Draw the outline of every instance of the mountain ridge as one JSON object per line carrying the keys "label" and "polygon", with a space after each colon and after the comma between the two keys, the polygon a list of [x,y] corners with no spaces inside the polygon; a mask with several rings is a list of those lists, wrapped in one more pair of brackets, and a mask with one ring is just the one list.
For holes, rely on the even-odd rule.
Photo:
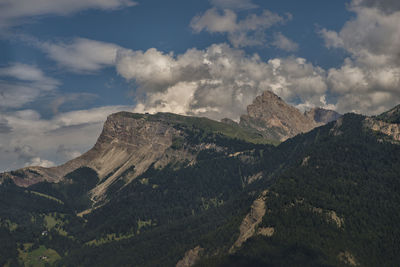
{"label": "mountain ridge", "polygon": [[169,113],[143,114],[120,112],[108,116],[101,133],[93,148],[80,156],[56,167],[45,168],[41,167],[28,167],[7,173],[0,174],[0,181],[8,178],[13,180],[17,185],[27,187],[40,182],[61,182],[67,174],[81,167],[89,167],[97,172],[99,179],[99,184],[91,192],[91,197],[95,202],[102,200],[108,188],[123,175],[128,183],[144,172],[152,165],[159,168],[171,163],[195,160],[196,156],[200,151],[211,148],[220,150],[223,148],[212,144],[205,143],[184,147],[186,131],[197,130],[201,131],[205,134],[219,134],[233,139],[237,138],[258,143],[271,143],[257,133],[249,132],[237,126],[231,126],[205,118],[188,117]]}
{"label": "mountain ridge", "polygon": [[[55,266],[125,266],[134,263],[138,266],[175,266],[178,262],[196,266],[347,266],[351,261],[363,266],[392,265],[400,260],[396,246],[400,209],[400,200],[397,193],[400,188],[399,174],[400,159],[397,136],[374,126],[400,127],[371,117],[347,113],[337,120],[286,140],[277,146],[251,143],[235,138],[231,130],[242,129],[237,125],[230,126],[206,119],[160,113],[155,115],[122,112],[110,116],[98,141],[91,153],[98,154],[91,158],[90,153],[64,167],[64,173],[77,166],[82,166],[65,175],[57,182],[50,180],[20,187],[7,178],[0,186],[0,254],[5,256],[6,263],[0,256],[0,264],[24,262],[24,255],[45,250],[59,256],[52,259]],[[140,149],[153,149],[152,142],[159,150],[147,152],[148,157],[140,158]],[[140,161],[136,166],[130,158],[133,152]],[[135,173],[140,163],[145,171]],[[90,167],[81,165],[85,160],[89,161]],[[94,190],[102,192],[96,200]],[[103,192],[100,186],[109,181]],[[122,164],[113,164],[113,158]],[[110,172],[113,166],[120,167]]]}
{"label": "mountain ridge", "polygon": [[[93,148],[78,158],[58,167],[48,168],[30,167],[1,175],[4,183],[0,184],[0,257],[0,265],[11,262],[18,267],[27,253],[48,253],[55,266],[129,266],[133,262],[138,266],[174,266],[178,264],[197,266],[349,266],[353,263],[362,266],[394,266],[400,260],[398,243],[400,216],[399,180],[400,164],[400,124],[384,121],[389,118],[370,117],[350,113],[308,132],[298,134],[277,145],[271,145],[256,131],[248,131],[233,123],[229,125],[204,118],[188,117],[169,113],[145,114],[119,112],[108,117],[101,135]],[[43,172],[50,177],[40,177]],[[310,113],[315,118],[316,110]]]}

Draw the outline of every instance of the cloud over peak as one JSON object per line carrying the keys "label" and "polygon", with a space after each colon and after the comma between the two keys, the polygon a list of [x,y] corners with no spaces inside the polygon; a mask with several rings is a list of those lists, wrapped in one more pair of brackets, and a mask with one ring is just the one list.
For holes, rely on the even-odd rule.
{"label": "cloud over peak", "polygon": [[117,70],[119,74],[129,81],[133,81],[137,85],[136,94],[138,103],[136,108],[136,112],[154,112],[161,111],[192,115],[206,116],[216,119],[227,117],[236,119],[245,112],[247,105],[251,103],[255,97],[265,90],[273,91],[288,101],[307,100],[314,105],[325,106],[320,100],[327,90],[325,82],[325,72],[320,68],[314,66],[301,58],[290,57],[285,59],[274,59],[267,62],[262,61],[258,55],[246,55],[243,50],[233,48],[226,44],[214,44],[204,50],[190,49],[181,55],[165,54],[153,48],[146,51],[131,51],[125,50],[117,55]]}

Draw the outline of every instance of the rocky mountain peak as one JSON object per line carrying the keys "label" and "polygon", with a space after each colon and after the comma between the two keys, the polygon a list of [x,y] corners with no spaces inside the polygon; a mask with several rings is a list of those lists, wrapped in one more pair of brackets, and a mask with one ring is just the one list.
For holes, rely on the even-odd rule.
{"label": "rocky mountain peak", "polygon": [[162,116],[143,114],[137,114],[126,112],[119,112],[109,116],[104,124],[102,132],[93,148],[87,152],[80,156],[59,166],[50,168],[34,167],[29,167],[13,172],[2,174],[0,178],[11,178],[18,186],[28,186],[43,181],[57,182],[62,181],[67,174],[81,167],[88,167],[96,171],[100,180],[99,184],[92,190],[92,196],[94,200],[101,198],[104,194],[109,186],[122,177],[125,183],[127,183],[148,169],[150,165],[160,166],[183,157],[186,160],[190,160],[191,156],[170,148],[174,138],[182,135],[182,131],[175,128],[174,125],[167,116]]}
{"label": "rocky mountain peak", "polygon": [[341,115],[334,111],[321,108],[314,108],[304,113],[301,112],[296,108],[288,104],[273,92],[265,91],[253,101],[253,103],[247,107],[247,114],[241,116],[239,125],[243,127],[252,129],[262,134],[266,138],[277,141],[283,141],[298,134],[307,132],[318,126],[320,126],[334,120],[338,119]]}
{"label": "rocky mountain peak", "polygon": [[257,96],[255,101],[260,101],[260,100],[264,102],[272,100],[279,101],[284,101],[281,98],[272,92],[270,91],[265,91],[261,94],[262,95],[258,97]]}
{"label": "rocky mountain peak", "polygon": [[308,131],[319,125],[313,119],[303,114],[296,108],[286,103],[279,97],[273,93],[266,90],[261,96],[256,97],[252,104],[247,107],[247,115],[242,115],[240,119],[240,126],[252,128],[262,133],[268,139],[283,141],[300,133]]}

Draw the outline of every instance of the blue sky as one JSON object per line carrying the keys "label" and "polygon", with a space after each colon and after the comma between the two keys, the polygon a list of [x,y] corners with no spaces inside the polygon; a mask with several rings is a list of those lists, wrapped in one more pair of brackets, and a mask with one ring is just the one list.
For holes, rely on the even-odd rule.
{"label": "blue sky", "polygon": [[237,119],[256,96],[265,90],[271,90],[288,102],[303,110],[316,106],[334,109],[340,112],[355,112],[376,115],[400,102],[400,11],[400,5],[394,0],[301,1],[291,0],[270,1],[244,0],[183,0],[169,1],[149,0],[145,1],[119,0],[0,0],[0,171],[31,165],[49,166],[62,163],[88,150],[94,143],[108,114],[121,110],[140,112],[172,112],[220,119],[226,117]]}

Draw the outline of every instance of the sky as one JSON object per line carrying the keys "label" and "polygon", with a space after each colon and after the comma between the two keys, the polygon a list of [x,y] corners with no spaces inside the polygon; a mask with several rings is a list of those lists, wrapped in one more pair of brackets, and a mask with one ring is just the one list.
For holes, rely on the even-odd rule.
{"label": "sky", "polygon": [[0,171],[7,171],[31,165],[50,166],[61,164],[82,154],[93,146],[102,129],[102,125],[109,114],[123,110],[134,112],[172,112],[186,115],[203,116],[218,120],[225,118],[237,120],[256,96],[268,89],[303,111],[317,106],[332,109],[342,113],[353,112],[371,115],[378,114],[400,103],[400,2],[396,0],[344,0],[330,1],[310,0],[306,1],[290,0],[269,1],[255,0],[46,0],[0,0]]}

